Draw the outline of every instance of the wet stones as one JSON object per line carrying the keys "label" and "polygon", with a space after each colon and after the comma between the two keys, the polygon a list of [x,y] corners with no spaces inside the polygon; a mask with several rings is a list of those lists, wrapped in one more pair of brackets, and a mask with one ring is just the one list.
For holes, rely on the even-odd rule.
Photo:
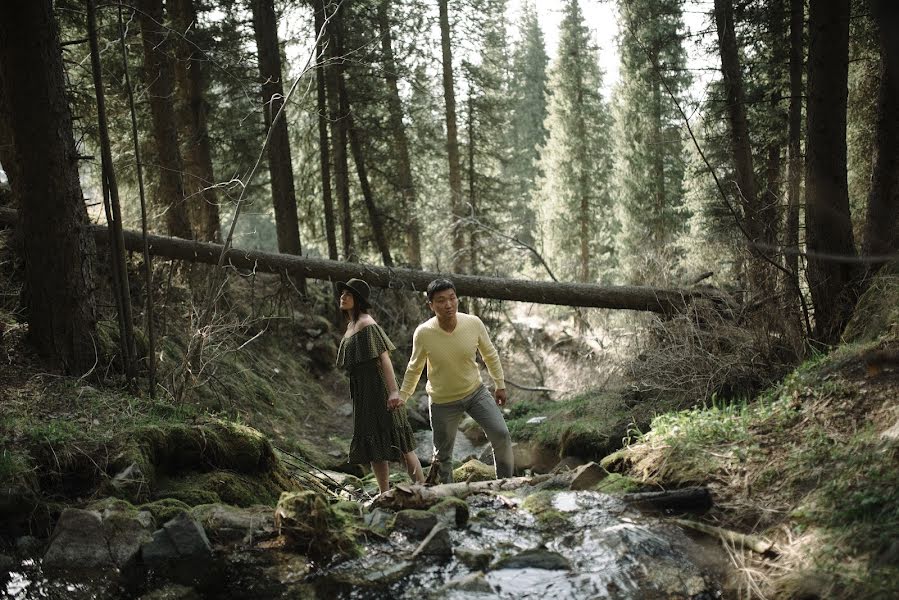
{"label": "wet stones", "polygon": [[457,559],[470,569],[474,571],[484,571],[488,568],[494,557],[493,553],[488,551],[466,548],[460,548],[455,551],[455,555]]}
{"label": "wet stones", "polygon": [[569,562],[565,557],[558,553],[541,548],[526,550],[520,553],[500,559],[492,566],[492,570],[509,569],[524,569],[561,570],[570,570],[571,566]]}
{"label": "wet stones", "polygon": [[438,516],[428,511],[408,509],[397,512],[394,523],[394,529],[401,531],[408,534],[415,539],[424,539],[431,531],[438,522]]}
{"label": "wet stones", "polygon": [[437,523],[427,536],[412,554],[412,558],[414,559],[420,556],[427,556],[448,557],[452,556],[453,552],[452,542],[449,534],[449,530],[441,523]]}
{"label": "wet stones", "polygon": [[148,514],[121,510],[107,510],[103,512],[70,508],[63,511],[51,537],[43,562],[44,568],[50,570],[102,570],[116,567],[120,568],[130,565],[137,557],[143,543],[151,539],[153,520]]}
{"label": "wet stones", "polygon": [[596,484],[603,480],[608,474],[604,469],[594,462],[590,462],[575,469],[572,481],[569,487],[572,490],[585,490],[593,488]]}

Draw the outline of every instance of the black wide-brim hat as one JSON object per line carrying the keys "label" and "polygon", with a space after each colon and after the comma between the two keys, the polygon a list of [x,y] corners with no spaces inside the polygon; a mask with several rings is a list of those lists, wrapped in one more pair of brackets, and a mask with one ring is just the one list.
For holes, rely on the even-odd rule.
{"label": "black wide-brim hat", "polygon": [[355,278],[353,278],[345,282],[337,282],[336,285],[337,289],[341,291],[346,290],[350,291],[358,301],[361,308],[370,308],[371,306],[369,299],[371,293],[371,289],[368,283],[363,280]]}

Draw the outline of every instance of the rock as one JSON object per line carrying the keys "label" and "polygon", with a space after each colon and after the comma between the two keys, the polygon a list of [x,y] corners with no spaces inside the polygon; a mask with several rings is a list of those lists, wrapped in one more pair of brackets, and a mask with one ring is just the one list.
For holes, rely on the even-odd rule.
{"label": "rock", "polygon": [[180,556],[184,558],[211,556],[212,550],[209,540],[202,525],[188,513],[181,513],[163,525],[165,531],[174,544]]}
{"label": "rock", "polygon": [[453,471],[454,480],[458,482],[473,481],[488,481],[496,478],[494,467],[486,464],[476,459],[471,459]]}
{"label": "rock", "polygon": [[493,554],[487,551],[467,548],[460,548],[455,550],[455,556],[465,565],[472,570],[479,571],[486,570],[489,566],[493,559]]}
{"label": "rock", "polygon": [[311,554],[313,560],[328,559],[341,555],[354,554],[357,550],[354,541],[346,529],[342,518],[323,495],[310,490],[298,492],[282,492],[275,511],[275,526],[284,539],[286,546],[297,548],[302,552]]}
{"label": "rock", "polygon": [[135,513],[131,511],[110,511],[103,517],[103,527],[104,535],[108,544],[110,554],[118,567],[123,568],[136,562],[142,545],[152,540],[152,531],[155,523],[149,513],[145,512]]}
{"label": "rock", "polygon": [[9,577],[10,572],[16,569],[19,565],[18,561],[12,557],[4,554],[0,554],[0,582],[5,582]]}
{"label": "rock", "polygon": [[170,584],[158,589],[147,593],[139,597],[139,600],[201,600],[201,596],[192,588],[176,584]]}
{"label": "rock", "polygon": [[258,541],[275,537],[277,533],[274,523],[274,514],[271,507],[260,505],[247,508],[242,508],[220,504],[208,504],[195,507],[191,510],[191,514],[200,522],[210,538],[217,543],[227,544],[234,543],[252,544]]}
{"label": "rock", "polygon": [[429,511],[410,509],[399,511],[396,515],[394,522],[394,529],[406,532],[414,539],[422,539],[426,537],[438,522],[438,517]]}
{"label": "rock", "polygon": [[337,412],[341,416],[345,418],[350,418],[353,414],[353,408],[352,404],[348,403],[344,403],[339,407]]}
{"label": "rock", "polygon": [[331,574],[325,577],[332,577],[337,583],[354,587],[384,587],[400,580],[412,573],[415,568],[415,563],[405,560],[397,559],[393,561],[379,562],[367,568]]}
{"label": "rock", "polygon": [[479,571],[448,581],[441,589],[441,591],[458,591],[482,594],[481,593],[491,594],[496,592],[487,580],[483,571]]}
{"label": "rock", "polygon": [[468,504],[463,499],[451,496],[443,499],[437,504],[427,510],[436,515],[439,521],[450,527],[463,528],[467,525],[470,514],[470,509]]}
{"label": "rock", "polygon": [[526,550],[518,554],[502,558],[493,565],[492,570],[507,569],[522,569],[527,568],[549,570],[570,570],[571,566],[569,562],[565,557],[558,553],[540,548],[535,549]]}
{"label": "rock", "polygon": [[380,508],[376,508],[369,513],[366,513],[364,517],[364,523],[373,532],[380,535],[387,536],[392,526],[392,521],[394,517],[393,513]]}
{"label": "rock", "polygon": [[452,556],[453,552],[452,542],[450,538],[449,531],[443,523],[438,523],[416,549],[412,555],[413,559],[423,555],[445,557]]}
{"label": "rock", "polygon": [[16,541],[16,548],[19,554],[27,556],[32,556],[41,554],[44,549],[44,542],[36,537],[28,535],[20,536]]}
{"label": "rock", "polygon": [[557,450],[542,445],[537,442],[519,442],[513,444],[513,451],[516,471],[530,470],[537,473],[547,473],[553,469],[560,459]]}
{"label": "rock", "polygon": [[458,428],[473,445],[478,446],[485,444],[488,442],[486,435],[483,430],[474,419],[467,415]]}
{"label": "rock", "polygon": [[425,416],[415,408],[407,405],[407,416],[413,431],[421,431],[430,429],[430,423],[429,418]]}
{"label": "rock", "polygon": [[561,459],[551,471],[551,473],[565,473],[569,471],[572,471],[585,464],[585,460],[576,456],[566,456]]}
{"label": "rock", "polygon": [[576,469],[573,480],[570,485],[570,490],[585,490],[593,488],[597,484],[609,475],[604,469],[594,462],[590,462]]}
{"label": "rock", "polygon": [[50,570],[88,569],[112,569],[115,565],[105,538],[101,516],[98,512],[68,508],[63,511],[51,536],[48,549],[43,558],[43,568]]}

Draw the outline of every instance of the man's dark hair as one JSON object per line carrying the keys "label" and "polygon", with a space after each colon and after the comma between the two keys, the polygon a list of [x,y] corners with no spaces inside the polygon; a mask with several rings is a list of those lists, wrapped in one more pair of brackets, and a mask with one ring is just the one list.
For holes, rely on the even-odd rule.
{"label": "man's dark hair", "polygon": [[451,288],[455,293],[456,289],[454,283],[450,280],[443,278],[433,280],[428,286],[426,293],[429,302],[433,301],[434,294]]}

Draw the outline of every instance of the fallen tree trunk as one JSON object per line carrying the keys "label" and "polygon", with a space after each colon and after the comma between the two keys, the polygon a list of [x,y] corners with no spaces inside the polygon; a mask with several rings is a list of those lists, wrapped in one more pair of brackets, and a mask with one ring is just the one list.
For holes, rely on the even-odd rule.
{"label": "fallen tree trunk", "polygon": [[[693,299],[702,298],[719,303],[730,303],[725,296],[714,291],[636,286],[612,286],[534,281],[433,272],[404,268],[392,268],[285,254],[230,248],[226,255],[226,263],[235,268],[270,273],[286,273],[297,278],[309,278],[329,281],[362,278],[375,287],[424,291],[429,282],[439,277],[451,278],[460,296],[465,296],[558,305],[646,311],[667,313],[680,310]],[[217,264],[223,245],[151,234],[148,238],[150,254],[170,259],[211,264]],[[140,252],[144,249],[141,236],[138,232],[124,231],[125,248],[129,251]],[[0,225],[15,226],[18,220],[16,211],[0,207]],[[106,226],[92,225],[92,230],[98,244],[107,244]]]}
{"label": "fallen tree trunk", "polygon": [[773,542],[755,535],[745,534],[721,528],[704,523],[682,519],[672,519],[673,522],[683,527],[687,527],[719,539],[723,543],[738,548],[750,550],[759,554],[770,554],[777,555],[779,553]]}
{"label": "fallen tree trunk", "polygon": [[429,486],[414,484],[399,484],[388,491],[379,495],[372,504],[373,507],[386,508],[392,510],[417,509],[426,509],[438,503],[445,498],[452,497],[463,499],[470,495],[477,494],[488,494],[513,490],[526,485],[533,485],[551,479],[553,475],[546,474],[529,477],[515,477],[506,479],[472,482],[458,482]]}

